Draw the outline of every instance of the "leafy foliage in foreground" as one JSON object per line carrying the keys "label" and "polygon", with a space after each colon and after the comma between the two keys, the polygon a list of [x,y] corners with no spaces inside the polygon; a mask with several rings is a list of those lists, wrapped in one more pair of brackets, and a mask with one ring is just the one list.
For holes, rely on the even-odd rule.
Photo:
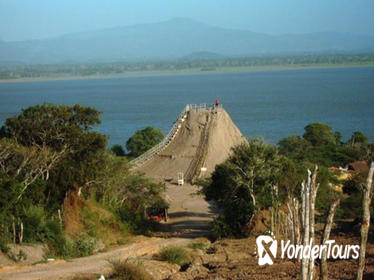
{"label": "leafy foliage in foreground", "polygon": [[[78,105],[72,106],[58,106],[51,104],[44,104],[23,109],[20,115],[7,119],[0,130],[0,244],[11,242],[47,242],[54,254],[70,257],[75,257],[91,254],[95,248],[95,241],[100,232],[96,227],[102,226],[106,220],[99,217],[94,223],[90,212],[84,211],[88,200],[96,200],[98,213],[105,213],[99,209],[104,208],[117,218],[112,218],[106,221],[115,221],[117,232],[125,228],[129,231],[144,233],[150,230],[154,224],[145,219],[144,214],[146,208],[161,200],[161,185],[153,183],[139,175],[130,173],[128,161],[125,157],[118,157],[106,149],[106,136],[92,130],[93,126],[100,124],[99,112],[95,109]],[[68,228],[64,221],[71,218],[83,234],[77,235],[74,230],[65,232]],[[71,197],[79,197],[77,205],[69,204]],[[73,209],[72,213],[81,213],[75,217],[68,214],[69,207]],[[80,214],[86,215],[84,220]]]}
{"label": "leafy foliage in foreground", "polygon": [[[277,207],[287,202],[293,197],[299,197],[301,183],[305,178],[308,169],[312,169],[314,164],[318,164],[319,168],[317,181],[320,185],[316,202],[316,206],[320,214],[326,215],[331,201],[337,197],[341,198],[343,207],[338,211],[337,217],[358,217],[361,203],[360,185],[364,182],[366,175],[350,178],[345,182],[340,181],[334,173],[327,169],[332,166],[345,166],[349,163],[356,161],[373,160],[374,144],[369,142],[366,136],[361,132],[356,131],[348,141],[343,144],[340,132],[334,132],[330,126],[322,123],[313,123],[306,126],[304,136],[291,136],[283,139],[279,142],[278,147],[266,144],[258,139],[249,139],[247,143],[240,144],[232,149],[232,154],[224,163],[217,165],[210,179],[198,182],[202,187],[202,191],[208,200],[214,199],[222,210],[222,214],[213,221],[211,230],[213,238],[221,238],[231,236],[245,236],[249,234],[251,220],[254,214],[259,210]],[[344,195],[333,190],[332,186],[344,185]]]}

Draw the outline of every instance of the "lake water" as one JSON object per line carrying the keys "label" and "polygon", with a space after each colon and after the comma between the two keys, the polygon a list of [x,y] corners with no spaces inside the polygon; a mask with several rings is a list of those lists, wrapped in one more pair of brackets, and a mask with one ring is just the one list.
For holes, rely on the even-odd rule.
{"label": "lake water", "polygon": [[279,139],[291,135],[303,135],[303,129],[308,123],[321,121],[330,125],[333,129],[341,132],[345,140],[355,131],[359,130],[365,133],[370,139],[374,139],[374,67],[363,67],[361,68],[343,68],[292,70],[259,72],[147,77],[137,77],[106,79],[34,82],[14,83],[0,83],[0,122],[3,123],[6,118],[18,114],[22,108],[37,104],[46,103],[67,104],[72,105],[78,103],[96,108],[102,112],[102,123],[97,129],[101,132],[110,136],[109,144],[123,144],[135,131],[148,125],[161,128],[166,134],[179,113],[187,103],[212,103],[218,97],[244,135],[250,137],[259,136],[272,143],[277,143]]}

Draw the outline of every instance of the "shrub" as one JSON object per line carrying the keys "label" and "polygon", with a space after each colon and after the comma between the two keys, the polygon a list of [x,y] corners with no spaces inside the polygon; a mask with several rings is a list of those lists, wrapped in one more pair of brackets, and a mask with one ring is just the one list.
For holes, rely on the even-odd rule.
{"label": "shrub", "polygon": [[143,267],[140,263],[136,263],[130,262],[127,260],[125,261],[111,261],[111,263],[113,271],[111,275],[110,274],[110,279],[127,280],[152,280],[152,277],[145,271]]}
{"label": "shrub", "polygon": [[162,261],[164,261],[182,266],[190,262],[190,256],[188,252],[182,247],[176,246],[169,246],[164,248],[159,252],[159,256]]}
{"label": "shrub", "polygon": [[206,250],[206,249],[209,245],[209,241],[205,239],[201,239],[197,240],[187,245],[187,247],[195,250],[204,250],[202,251]]}
{"label": "shrub", "polygon": [[92,255],[97,246],[96,240],[90,237],[86,236],[82,236],[78,238],[72,239],[66,237],[62,235],[60,238],[53,240],[49,242],[49,246],[52,254],[66,258],[84,257],[85,256]]}
{"label": "shrub", "polygon": [[225,217],[222,215],[218,216],[220,217],[215,218],[211,224],[211,233],[212,237],[214,240],[223,238],[228,237],[233,234],[229,224],[226,221]]}
{"label": "shrub", "polygon": [[82,257],[90,255],[92,255],[97,246],[97,242],[96,239],[88,237],[81,237],[79,238],[74,240],[74,253],[73,257]]}
{"label": "shrub", "polygon": [[4,253],[6,254],[10,252],[10,248],[4,243],[1,241],[0,242],[0,252]]}
{"label": "shrub", "polygon": [[64,234],[63,229],[61,223],[56,219],[49,219],[45,224],[45,237],[49,240],[53,240],[58,241],[62,239]]}
{"label": "shrub", "polygon": [[23,220],[24,226],[24,240],[27,242],[31,242],[44,241],[40,239],[44,237],[40,236],[44,233],[45,229],[45,214],[43,208],[37,206],[31,205],[28,208],[24,209],[24,216],[22,220]]}
{"label": "shrub", "polygon": [[142,234],[146,235],[157,228],[158,224],[158,223],[152,220],[149,220],[144,217],[143,214],[136,212],[132,210],[130,205],[125,203],[117,210],[121,221],[129,226],[132,233],[137,234]]}

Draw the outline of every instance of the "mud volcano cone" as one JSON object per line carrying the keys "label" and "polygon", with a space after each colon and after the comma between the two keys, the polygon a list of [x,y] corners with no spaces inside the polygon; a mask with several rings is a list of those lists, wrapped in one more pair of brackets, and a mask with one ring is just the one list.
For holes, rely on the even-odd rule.
{"label": "mud volcano cone", "polygon": [[170,137],[159,148],[155,153],[151,153],[145,160],[133,168],[134,171],[144,173],[147,177],[161,181],[168,181],[176,184],[178,177],[178,173],[182,172],[186,182],[193,183],[197,178],[209,176],[213,172],[216,165],[221,163],[229,156],[231,147],[235,146],[245,140],[239,129],[235,125],[226,111],[221,107],[208,108],[204,106],[193,107],[187,106],[185,110],[178,119],[174,127],[174,131],[168,135]]}

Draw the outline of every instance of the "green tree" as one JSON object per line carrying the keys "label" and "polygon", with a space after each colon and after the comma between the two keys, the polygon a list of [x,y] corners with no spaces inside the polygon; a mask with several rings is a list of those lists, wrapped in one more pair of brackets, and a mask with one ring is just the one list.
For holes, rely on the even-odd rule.
{"label": "green tree", "polygon": [[[102,167],[104,163],[101,156],[106,147],[106,137],[99,133],[91,131],[92,127],[100,123],[99,112],[92,108],[75,105],[71,107],[63,105],[59,106],[51,104],[45,104],[41,105],[33,106],[23,110],[20,115],[7,119],[4,125],[1,129],[1,136],[15,142],[18,146],[10,146],[15,147],[15,151],[25,151],[26,147],[32,152],[28,153],[22,152],[23,158],[27,159],[32,155],[46,155],[43,159],[48,163],[48,154],[54,156],[58,156],[58,163],[51,168],[49,164],[45,164],[48,168],[42,179],[48,180],[48,189],[46,190],[50,205],[58,207],[62,201],[67,191],[72,188],[87,187],[95,181],[98,172]],[[31,170],[30,160],[21,165],[23,168],[27,167]],[[12,166],[7,163],[8,167]]]}
{"label": "green tree", "polygon": [[353,145],[351,146],[358,145],[366,145],[368,142],[368,138],[360,131],[355,131],[352,135],[350,139],[348,140],[348,144]]}
{"label": "green tree", "polygon": [[303,138],[308,141],[314,146],[320,146],[328,144],[335,144],[336,140],[333,132],[331,127],[323,123],[319,122],[315,123],[312,123],[308,125],[304,128],[305,130],[305,134],[304,132]]}
{"label": "green tree", "polygon": [[279,141],[278,145],[280,154],[285,155],[291,158],[298,160],[303,160],[305,157],[305,153],[311,148],[311,144],[308,140],[303,139],[299,136],[289,136]]}
{"label": "green tree", "polygon": [[149,126],[144,129],[140,130],[137,130],[134,135],[130,137],[126,143],[126,148],[130,153],[131,157],[135,157],[139,156],[154,146],[162,140],[164,136],[163,135],[161,130],[160,129],[156,129],[150,126]]}
{"label": "green tree", "polygon": [[338,145],[342,144],[342,135],[339,131],[335,131],[337,132],[334,132],[334,137],[336,141],[337,146]]}
{"label": "green tree", "polygon": [[[279,178],[280,164],[281,162],[276,147],[265,144],[261,139],[249,139],[247,143],[240,144],[232,149],[232,154],[224,163],[217,165],[214,172],[210,183],[203,186],[203,191],[208,199],[215,199],[220,207],[224,210],[221,217],[215,221],[213,227],[217,231],[223,228],[226,236],[228,227],[233,231],[229,234],[237,235],[241,235],[243,227],[249,222],[256,208],[265,208],[271,205],[271,194],[269,190],[271,185],[276,184]],[[215,236],[221,236],[220,232],[216,232]],[[223,226],[224,221],[229,227]]]}
{"label": "green tree", "polygon": [[[356,160],[361,160],[369,158],[370,152],[369,145],[356,143],[354,146],[341,143],[341,133],[332,131],[331,127],[321,123],[313,123],[305,126],[305,132],[302,138],[298,136],[293,136],[287,137],[279,141],[278,145],[280,153],[300,163],[307,162],[328,167],[331,166],[344,166],[349,163]],[[355,134],[360,141],[365,143],[365,138],[358,133]]]}
{"label": "green tree", "polygon": [[89,107],[84,107],[78,104],[71,107],[63,105],[58,106],[53,104],[44,104],[28,107],[27,109],[23,109],[20,115],[13,117],[7,119],[0,131],[0,136],[3,137],[16,139],[18,143],[27,146],[47,146],[55,150],[70,149],[71,151],[81,144],[85,141],[85,136],[89,134],[93,126],[100,124],[99,111]]}
{"label": "green tree", "polygon": [[236,184],[242,185],[246,187],[250,193],[253,204],[256,206],[256,196],[264,191],[264,189],[267,185],[276,182],[277,177],[280,166],[280,158],[277,150],[274,146],[265,144],[261,139],[249,139],[247,143],[241,144],[232,148],[232,154],[228,160],[228,164],[231,165],[235,175]]}
{"label": "green tree", "polygon": [[111,150],[115,155],[120,156],[125,156],[125,153],[121,145],[115,144],[117,145],[113,145],[111,148]]}

